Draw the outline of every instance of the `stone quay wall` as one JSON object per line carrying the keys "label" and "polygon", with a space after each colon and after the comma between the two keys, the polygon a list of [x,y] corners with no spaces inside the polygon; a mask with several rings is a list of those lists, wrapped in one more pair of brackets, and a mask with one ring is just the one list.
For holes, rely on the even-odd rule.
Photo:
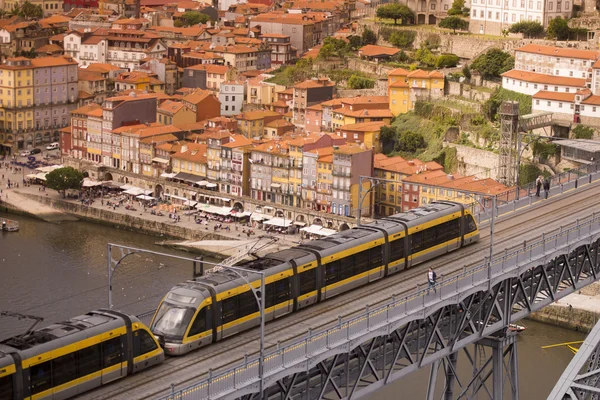
{"label": "stone quay wall", "polygon": [[80,219],[113,227],[130,231],[159,236],[166,238],[172,238],[192,240],[231,240],[231,238],[217,234],[213,232],[205,232],[198,230],[188,228],[168,222],[154,221],[149,220],[133,215],[125,215],[93,207],[87,207],[79,203],[60,200],[53,198],[29,194],[24,194],[33,200],[50,206],[60,211],[74,215]]}

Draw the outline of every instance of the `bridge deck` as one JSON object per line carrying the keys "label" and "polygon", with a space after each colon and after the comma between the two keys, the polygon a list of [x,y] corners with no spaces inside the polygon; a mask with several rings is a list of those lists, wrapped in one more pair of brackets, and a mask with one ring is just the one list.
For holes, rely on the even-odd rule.
{"label": "bridge deck", "polygon": [[[480,261],[489,254],[489,236],[488,229],[483,228],[481,241],[470,247],[418,266],[411,270],[358,289],[266,325],[266,345],[269,347],[303,334],[310,328],[315,329],[335,324],[339,316],[347,316],[363,312],[366,304],[363,298],[368,297],[368,304],[373,305],[389,299],[390,297],[425,283],[425,271],[430,266],[435,268],[439,277],[461,269],[466,265]],[[162,365],[79,397],[83,399],[135,399],[152,398],[169,392],[171,383],[175,383],[177,389],[186,386],[196,381],[211,368],[215,369],[237,362],[243,361],[244,353],[255,354],[258,350],[258,329],[253,329],[229,339],[192,353],[184,357],[167,359]],[[600,185],[596,183],[575,192],[571,192],[553,201],[540,201],[534,206],[526,211],[509,214],[507,218],[496,224],[495,245],[495,253],[520,243],[525,239],[532,239],[548,231],[564,225],[566,220],[573,220],[587,216],[597,202],[596,198],[600,192]],[[324,325],[323,321],[332,321]]]}

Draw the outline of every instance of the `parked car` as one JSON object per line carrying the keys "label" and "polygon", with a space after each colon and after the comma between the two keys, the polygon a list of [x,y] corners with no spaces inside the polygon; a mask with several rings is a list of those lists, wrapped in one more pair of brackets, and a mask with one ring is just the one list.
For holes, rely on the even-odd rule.
{"label": "parked car", "polygon": [[58,150],[59,148],[59,144],[58,142],[54,142],[52,143],[46,147],[46,150],[50,151],[53,150]]}
{"label": "parked car", "polygon": [[30,155],[40,154],[42,151],[42,150],[38,148],[35,148],[30,151]]}
{"label": "parked car", "polygon": [[31,151],[29,150],[24,150],[26,151],[22,151],[19,155],[23,157],[26,157],[30,155],[31,153]]}

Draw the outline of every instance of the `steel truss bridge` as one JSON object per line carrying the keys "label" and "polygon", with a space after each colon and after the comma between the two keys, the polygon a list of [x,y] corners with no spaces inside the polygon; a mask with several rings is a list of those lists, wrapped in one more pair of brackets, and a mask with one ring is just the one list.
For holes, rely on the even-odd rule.
{"label": "steel truss bridge", "polygon": [[[502,400],[505,390],[518,399],[516,351],[513,335],[506,329],[511,324],[600,278],[600,214],[593,214],[586,218],[505,251],[479,264],[464,269],[457,274],[442,278],[435,290],[419,289],[398,298],[392,298],[386,303],[345,321],[339,320],[327,329],[317,332],[309,332],[303,339],[278,345],[276,350],[266,354],[264,364],[264,393],[259,393],[259,358],[250,358],[240,365],[217,373],[211,372],[207,378],[193,385],[173,392],[161,400],[260,398],[305,399],[345,399],[360,398],[425,366],[431,366],[427,399],[433,399],[438,372],[443,370],[444,384],[444,399],[471,398],[478,393],[487,392],[490,398]],[[459,380],[456,367],[460,350],[475,367],[470,381]],[[484,361],[466,346],[474,344],[491,347],[491,357]],[[493,383],[488,387],[487,382],[490,375]]]}

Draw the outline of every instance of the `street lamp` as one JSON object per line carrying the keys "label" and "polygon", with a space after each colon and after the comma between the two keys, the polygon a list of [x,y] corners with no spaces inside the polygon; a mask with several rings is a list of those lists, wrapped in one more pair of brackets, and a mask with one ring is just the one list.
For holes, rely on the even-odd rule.
{"label": "street lamp", "polygon": [[[373,177],[359,176],[359,200],[357,216],[357,226],[361,226],[362,204],[366,196],[376,187],[380,185],[386,183],[402,185],[402,181],[397,181]],[[363,180],[369,180],[371,183],[371,187],[363,194]],[[378,181],[375,183],[372,181]]]}

